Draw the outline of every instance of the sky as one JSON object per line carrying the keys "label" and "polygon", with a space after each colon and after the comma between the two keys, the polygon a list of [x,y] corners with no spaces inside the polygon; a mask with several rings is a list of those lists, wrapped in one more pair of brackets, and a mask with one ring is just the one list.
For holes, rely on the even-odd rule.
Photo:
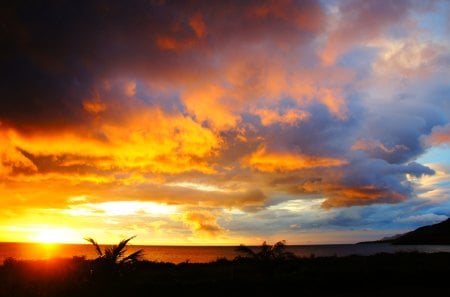
{"label": "sky", "polygon": [[285,240],[289,244],[351,243],[382,238],[445,220],[450,214],[450,1],[358,1],[354,0],[294,1],[169,1],[159,0],[113,1],[63,1],[8,1],[0,11],[0,162],[0,241],[83,242],[85,237],[92,237],[101,243],[111,243],[136,234],[133,243],[152,245],[220,245],[255,244]]}

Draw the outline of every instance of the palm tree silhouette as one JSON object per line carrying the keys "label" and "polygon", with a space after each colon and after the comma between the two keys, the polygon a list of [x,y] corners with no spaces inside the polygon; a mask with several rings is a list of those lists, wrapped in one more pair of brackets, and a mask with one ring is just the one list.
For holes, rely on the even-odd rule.
{"label": "palm tree silhouette", "polygon": [[126,271],[133,267],[142,258],[144,250],[140,249],[126,256],[125,257],[127,243],[136,236],[132,236],[119,242],[119,244],[104,248],[103,252],[98,243],[92,238],[85,238],[85,240],[91,243],[94,247],[98,256],[93,262],[93,266],[91,270],[91,274],[96,277],[106,277],[119,276],[123,275]]}
{"label": "palm tree silhouette", "polygon": [[237,252],[245,256],[238,256],[238,258],[245,258],[260,261],[287,260],[295,258],[295,255],[291,252],[286,251],[286,244],[285,240],[276,242],[274,245],[268,245],[265,240],[260,247],[260,251],[256,252],[249,247],[242,244],[234,250]]}
{"label": "palm tree silhouette", "polygon": [[297,257],[291,252],[286,251],[286,245],[284,239],[272,245],[268,245],[265,240],[259,248],[259,251],[256,251],[249,247],[242,244],[234,250],[244,256],[239,255],[234,259],[238,261],[243,260],[254,266],[260,274],[260,276],[266,279],[271,279],[275,273],[276,269],[280,269],[283,267],[284,263],[288,263],[287,260],[293,260]]}

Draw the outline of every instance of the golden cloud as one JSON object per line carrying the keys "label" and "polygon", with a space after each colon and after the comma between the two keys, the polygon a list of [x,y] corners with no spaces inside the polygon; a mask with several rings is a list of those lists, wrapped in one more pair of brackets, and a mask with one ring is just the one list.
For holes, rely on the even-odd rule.
{"label": "golden cloud", "polygon": [[242,160],[243,164],[264,172],[281,172],[298,170],[303,169],[309,169],[319,167],[332,167],[341,166],[347,164],[347,161],[339,159],[327,157],[307,155],[293,152],[268,152],[266,146],[262,146],[256,151]]}
{"label": "golden cloud", "polygon": [[218,84],[202,86],[200,89],[194,89],[184,92],[182,96],[182,99],[189,111],[191,111],[200,122],[207,121],[211,123],[215,127],[222,130],[230,128],[235,126],[239,118],[236,112],[237,106],[232,101],[230,102],[226,95],[228,95],[225,89]]}
{"label": "golden cloud", "polygon": [[370,185],[364,186],[344,187],[346,186],[335,186],[329,185],[325,191],[327,198],[322,204],[322,207],[327,208],[342,207],[346,207],[360,205],[365,205],[377,203],[397,203],[406,199],[407,195],[389,189],[385,189]]}
{"label": "golden cloud", "polygon": [[269,109],[257,109],[254,113],[260,117],[261,123],[264,126],[269,126],[273,124],[279,123],[284,125],[295,126],[301,122],[306,120],[310,118],[311,114],[307,112],[297,109],[287,109],[284,113],[280,114],[279,112]]}
{"label": "golden cloud", "polygon": [[217,218],[215,214],[209,211],[201,210],[194,211],[187,211],[181,216],[181,220],[191,228],[195,235],[202,237],[202,236],[209,237],[216,237],[225,234],[226,230],[221,227],[217,222]]}
{"label": "golden cloud", "polygon": [[[23,151],[35,158],[49,156],[48,163],[52,161],[62,167],[81,165],[91,166],[101,170],[122,169],[138,169],[149,172],[179,173],[185,171],[196,170],[211,174],[213,170],[208,162],[208,157],[214,155],[219,148],[220,140],[213,132],[181,114],[166,114],[157,108],[143,110],[122,122],[102,122],[93,126],[90,134],[82,135],[76,131],[58,133],[51,135],[43,133],[28,136],[13,130],[3,131],[3,134],[8,134],[9,141],[2,145],[2,152],[5,156],[2,160],[2,167],[17,165],[18,166],[31,168],[37,164],[30,163],[30,159],[24,156]],[[103,135],[100,139],[95,135]]]}
{"label": "golden cloud", "polygon": [[96,114],[102,112],[106,110],[106,108],[107,108],[105,103],[95,99],[93,100],[87,100],[83,101],[83,106],[86,111],[92,113]]}

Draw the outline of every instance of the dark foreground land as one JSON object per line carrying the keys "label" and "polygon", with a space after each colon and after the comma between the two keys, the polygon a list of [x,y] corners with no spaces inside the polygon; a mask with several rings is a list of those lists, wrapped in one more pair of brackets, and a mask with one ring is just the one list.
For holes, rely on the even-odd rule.
{"label": "dark foreground land", "polygon": [[17,261],[9,258],[0,268],[0,296],[10,297],[55,296],[168,296],[281,296],[291,294],[295,296],[434,296],[450,296],[450,253],[423,254],[419,253],[398,253],[367,256],[304,258],[275,261],[265,261],[243,258],[232,261],[220,260],[205,264],[185,263],[177,264],[140,261],[129,267],[98,266],[94,261],[81,258],[35,261]]}

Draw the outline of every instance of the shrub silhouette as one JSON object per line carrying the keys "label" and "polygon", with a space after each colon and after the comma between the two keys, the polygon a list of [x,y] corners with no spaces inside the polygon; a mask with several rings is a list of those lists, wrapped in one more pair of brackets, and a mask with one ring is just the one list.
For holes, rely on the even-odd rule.
{"label": "shrub silhouette", "polygon": [[130,271],[136,263],[140,261],[143,255],[143,250],[141,249],[126,256],[125,256],[127,243],[136,236],[132,236],[119,242],[119,244],[107,247],[102,250],[99,244],[92,238],[84,238],[93,245],[98,256],[93,262],[91,273],[93,277],[102,278],[106,278],[122,276],[125,273]]}
{"label": "shrub silhouette", "polygon": [[285,240],[276,242],[274,245],[268,245],[265,240],[260,247],[258,253],[249,247],[242,244],[234,250],[239,253],[244,255],[237,258],[245,258],[260,261],[288,260],[296,258],[296,256],[291,252],[286,251],[286,244]]}

